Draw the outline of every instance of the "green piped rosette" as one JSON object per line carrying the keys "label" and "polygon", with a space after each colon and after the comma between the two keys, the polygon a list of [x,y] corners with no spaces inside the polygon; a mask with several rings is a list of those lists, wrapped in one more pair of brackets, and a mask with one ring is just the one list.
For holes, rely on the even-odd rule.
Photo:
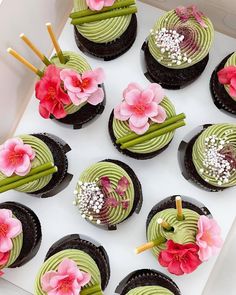
{"label": "green piped rosette", "polygon": [[[87,63],[86,59],[81,56],[80,55],[70,51],[63,51],[63,56],[65,57],[66,61],[65,65],[61,63],[57,55],[54,55],[51,59],[50,61],[58,67],[64,69],[71,69],[76,71],[81,74],[86,71],[92,70],[89,64]],[[83,103],[78,106],[71,104],[67,106],[65,106],[65,110],[67,114],[72,114],[76,112],[82,108],[86,103],[87,102]]]}
{"label": "green piped rosette", "polygon": [[[208,54],[212,45],[214,37],[214,30],[213,25],[209,18],[205,16],[201,17],[207,26],[206,28],[202,26],[198,23],[194,17],[190,17],[186,22],[183,22],[176,13],[175,10],[171,10],[157,20],[148,38],[148,47],[151,54],[155,59],[159,63],[164,66],[168,68],[175,69],[182,69],[187,68],[194,65],[204,59]],[[176,62],[171,62],[174,60],[169,57],[167,51],[161,53],[161,48],[157,46],[156,41],[156,33],[160,31],[163,27],[168,30],[174,30],[185,37],[183,41],[180,44],[181,53],[184,57],[185,52],[186,54],[187,60],[182,60],[180,64]]]}
{"label": "green piped rosette", "polygon": [[[32,163],[32,168],[35,168],[44,164],[50,162],[54,163],[54,161],[52,153],[48,146],[41,140],[38,138],[32,135],[20,135],[19,137],[23,140],[24,144],[26,144],[30,145],[35,152],[35,158],[32,160],[31,165]],[[21,186],[16,189],[17,191],[29,193],[37,191],[43,188],[49,183],[52,178],[52,175],[49,175],[28,183]],[[0,172],[0,180],[2,180],[6,178],[6,176]]]}
{"label": "green piped rosette", "polygon": [[174,293],[173,293],[167,289],[163,287],[159,286],[140,286],[142,287],[137,287],[129,291],[126,295],[174,295]]}
{"label": "green piped rosette", "polygon": [[[236,67],[236,52],[230,56],[227,61],[225,65],[225,67],[234,66]],[[236,98],[231,96],[230,93],[230,86],[227,84],[224,85],[225,89],[231,98],[236,101]]]}
{"label": "green piped rosette", "polygon": [[96,263],[92,258],[92,257],[83,251],[75,249],[69,249],[58,252],[45,261],[38,273],[35,282],[35,294],[38,295],[48,295],[42,289],[41,280],[42,276],[46,273],[50,271],[57,271],[58,269],[59,264],[65,259],[70,259],[74,261],[77,265],[81,271],[88,273],[91,275],[91,279],[89,283],[82,287],[82,291],[94,286],[101,286],[101,277],[100,272]]}
{"label": "green piped rosette", "polygon": [[[172,240],[176,243],[183,244],[191,243],[195,243],[198,230],[198,222],[200,215],[196,212],[190,209],[183,209],[183,214],[185,218],[184,221],[177,220],[177,213],[175,208],[170,208],[159,212],[154,215],[151,220],[148,226],[147,231],[147,240],[152,241],[156,240],[162,236],[168,240]],[[174,229],[174,231],[168,231],[159,225],[157,221],[160,217],[161,218],[170,224]],[[156,257],[159,256],[160,252],[166,248],[165,242],[161,245],[153,247],[152,250],[153,253]]]}
{"label": "green piped rosette", "polygon": [[[160,150],[164,147],[170,143],[174,136],[175,131],[172,131],[151,139],[141,143],[135,145],[131,147],[127,148],[127,150],[134,153],[145,154],[151,153]],[[123,137],[131,133],[131,131],[129,127],[128,121],[121,121],[117,119],[113,118],[113,121],[112,126],[115,138],[118,139]],[[165,110],[167,115],[167,119],[172,117],[176,115],[176,112],[174,106],[170,100],[166,97],[165,97],[160,104]]]}
{"label": "green piped rosette", "polygon": [[209,166],[204,165],[206,155],[205,154],[209,148],[208,146],[211,142],[212,136],[216,136],[217,139],[215,139],[214,144],[216,144],[217,148],[222,149],[226,147],[224,146],[230,145],[236,152],[236,124],[224,123],[226,124],[215,124],[209,127],[202,132],[198,137],[193,146],[192,157],[193,163],[195,167],[197,172],[202,179],[208,183],[216,187],[226,188],[231,187],[236,185],[236,172],[234,168],[230,169],[229,172],[230,174],[227,182],[221,181],[221,179],[216,177],[216,174],[212,173],[212,172]]}
{"label": "green piped rosette", "polygon": [[[108,161],[103,161],[92,165],[84,171],[81,175],[79,179],[82,183],[96,182],[102,177],[106,176],[110,178],[111,185],[114,189],[109,195],[109,197],[115,198],[116,201],[120,202],[124,200],[128,200],[129,204],[127,208],[125,209],[120,205],[115,208],[111,206],[107,207],[98,214],[95,214],[92,220],[88,219],[88,216],[84,217],[89,221],[97,225],[97,220],[101,220],[99,224],[104,225],[115,225],[120,223],[126,219],[130,214],[133,207],[135,194],[134,190],[134,186],[132,180],[127,172],[123,168],[116,164]],[[122,177],[126,177],[129,183],[129,185],[126,191],[124,196],[120,196],[115,190],[118,182]],[[76,189],[80,193],[80,186],[78,182]]]}
{"label": "green piped rosette", "polygon": [[[126,30],[130,24],[132,15],[125,15],[123,16],[115,17],[99,21],[95,21],[90,23],[86,23],[76,26],[77,30],[82,36],[91,41],[97,43],[106,43],[114,41],[120,37]],[[74,0],[74,10],[75,12],[84,10],[89,8],[86,3],[86,0]],[[118,2],[123,0],[117,0]]]}

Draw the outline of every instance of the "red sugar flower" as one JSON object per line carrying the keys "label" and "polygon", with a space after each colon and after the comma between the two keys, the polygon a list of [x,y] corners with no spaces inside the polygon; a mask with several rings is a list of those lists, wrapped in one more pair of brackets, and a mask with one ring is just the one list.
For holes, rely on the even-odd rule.
{"label": "red sugar flower", "polygon": [[236,98],[236,66],[229,66],[224,68],[217,73],[218,77],[218,79],[221,84],[228,85],[230,86],[229,91],[230,95],[235,98]]}

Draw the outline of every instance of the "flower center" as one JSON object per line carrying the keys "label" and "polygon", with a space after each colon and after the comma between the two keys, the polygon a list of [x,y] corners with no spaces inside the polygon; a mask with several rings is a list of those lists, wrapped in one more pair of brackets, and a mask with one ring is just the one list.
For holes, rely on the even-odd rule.
{"label": "flower center", "polygon": [[138,104],[136,104],[134,108],[134,112],[138,115],[142,115],[144,112],[146,108],[144,107],[146,106],[140,103]]}
{"label": "flower center", "polygon": [[60,283],[59,290],[62,292],[67,293],[71,290],[72,280],[69,276],[68,278],[63,279]]}
{"label": "flower center", "polygon": [[2,223],[1,225],[0,223],[0,236],[2,237],[6,237],[6,236],[8,232],[8,228],[9,228],[7,224]]}
{"label": "flower center", "polygon": [[23,156],[23,153],[17,153],[14,152],[10,153],[8,158],[12,165],[14,165],[18,164],[21,160]]}
{"label": "flower center", "polygon": [[56,96],[56,91],[54,87],[50,86],[48,89],[47,95],[47,99],[51,99],[54,100]]}
{"label": "flower center", "polygon": [[203,240],[210,246],[214,244],[212,240],[212,239],[211,235],[209,231],[205,231],[202,237],[202,241]]}

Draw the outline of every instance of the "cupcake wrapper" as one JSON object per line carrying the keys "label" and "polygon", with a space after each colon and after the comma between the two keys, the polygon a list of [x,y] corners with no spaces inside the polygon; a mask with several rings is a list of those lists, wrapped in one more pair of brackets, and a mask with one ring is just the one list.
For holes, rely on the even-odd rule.
{"label": "cupcake wrapper", "polygon": [[102,284],[102,291],[107,287],[110,277],[110,269],[109,258],[106,251],[103,246],[89,237],[82,235],[76,234],[72,234],[64,237],[53,244],[46,255],[45,261],[55,254],[61,251],[68,249],[77,249],[85,252],[93,258],[97,265],[100,271]]}
{"label": "cupcake wrapper", "polygon": [[136,38],[137,32],[137,18],[135,14],[133,14],[129,25],[125,32],[117,39],[111,42],[105,43],[96,43],[89,40],[84,37],[80,34],[75,25],[74,30],[75,40],[78,47],[81,51],[87,54],[100,58],[104,59],[104,61],[109,61],[114,59],[122,55],[131,48]]}
{"label": "cupcake wrapper", "polygon": [[54,135],[47,133],[41,133],[37,134],[31,134],[44,142],[49,148],[52,152],[54,158],[54,162],[58,169],[57,173],[53,174],[52,178],[48,184],[43,188],[30,194],[38,197],[45,198],[51,197],[55,195],[60,192],[68,186],[73,176],[67,172],[68,168],[68,160],[66,154],[68,152],[71,150],[70,146],[64,141],[58,137]]}
{"label": "cupcake wrapper", "polygon": [[154,82],[160,84],[163,88],[168,89],[177,90],[175,89],[180,89],[190,84],[200,76],[204,70],[208,62],[209,58],[209,54],[202,60],[194,65],[187,68],[181,69],[171,69],[164,66],[157,62],[155,58],[151,54],[147,45],[147,41],[145,41],[142,46],[141,51],[143,56],[142,59],[146,61],[142,63],[146,65],[144,67],[144,74],[150,82]]}
{"label": "cupcake wrapper", "polygon": [[97,105],[92,105],[88,103],[86,104],[80,109],[76,112],[72,114],[67,115],[66,117],[61,119],[57,119],[56,121],[64,124],[72,125],[74,130],[75,129],[80,129],[92,121],[97,117],[102,114],[105,108],[106,102],[106,96],[104,84],[99,85],[103,90],[105,95],[103,101]]}
{"label": "cupcake wrapper", "polygon": [[142,269],[135,271],[126,276],[120,283],[116,289],[115,291],[115,295],[125,295],[131,290],[137,287],[148,286],[152,286],[154,285],[163,287],[169,290],[174,294],[177,295],[181,295],[181,293],[178,287],[172,279],[160,272],[155,270],[149,269]]}
{"label": "cupcake wrapper", "polygon": [[158,155],[162,152],[167,149],[170,144],[172,140],[165,146],[162,148],[156,151],[149,153],[135,153],[130,151],[126,149],[122,149],[120,148],[120,144],[116,144],[116,139],[113,131],[112,124],[113,126],[114,111],[112,111],[112,112],[109,119],[108,128],[110,136],[111,139],[113,144],[119,152],[120,152],[125,155],[138,160],[145,160],[150,159]]}
{"label": "cupcake wrapper", "polygon": [[186,196],[180,195],[173,195],[173,196],[165,198],[165,199],[155,205],[151,210],[147,218],[146,225],[146,231],[148,228],[148,226],[152,219],[157,213],[170,208],[176,208],[176,202],[175,200],[176,196],[181,196],[182,200],[182,204],[183,208],[186,208],[194,211],[201,215],[204,215],[210,218],[212,218],[211,212],[205,206],[205,205],[198,201],[192,198]]}
{"label": "cupcake wrapper", "polygon": [[182,172],[182,174],[186,180],[199,187],[199,186],[203,189],[212,192],[222,191],[227,188],[222,188],[214,186],[208,183],[201,178],[197,172],[192,160],[192,152],[193,146],[199,135],[208,127],[212,125],[213,124],[206,124],[196,128],[185,137],[181,142],[178,149],[178,159],[180,168]]}
{"label": "cupcake wrapper", "polygon": [[233,115],[234,118],[236,114],[236,101],[233,100],[229,95],[225,89],[224,85],[219,83],[218,77],[217,74],[220,70],[224,68],[225,64],[230,57],[233,53],[232,53],[222,60],[222,61],[216,68],[213,72],[210,81],[210,86],[211,94],[213,101],[217,108],[226,113],[229,114]]}
{"label": "cupcake wrapper", "polygon": [[23,230],[23,243],[21,251],[19,256],[13,264],[8,267],[13,268],[19,267],[25,264],[33,258],[37,253],[40,247],[41,243],[42,235],[40,222],[36,214],[29,208],[21,204],[14,202],[6,202],[0,204],[0,209],[7,209],[12,210],[14,216],[21,221]]}

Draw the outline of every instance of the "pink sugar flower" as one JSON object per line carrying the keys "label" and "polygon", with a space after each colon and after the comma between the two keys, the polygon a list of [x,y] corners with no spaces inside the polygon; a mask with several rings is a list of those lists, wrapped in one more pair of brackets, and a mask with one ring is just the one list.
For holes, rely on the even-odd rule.
{"label": "pink sugar flower", "polygon": [[116,0],[86,0],[86,2],[88,6],[91,10],[95,10],[99,11],[100,10],[104,7],[108,7],[113,5],[115,1]]}
{"label": "pink sugar flower", "polygon": [[229,66],[222,69],[217,73],[219,82],[222,84],[225,84],[230,86],[229,92],[232,97],[236,99],[236,66]]}
{"label": "pink sugar flower", "polygon": [[8,261],[10,256],[10,251],[6,252],[0,252],[0,267],[4,266]]}
{"label": "pink sugar flower", "polygon": [[202,27],[207,28],[207,26],[203,19],[203,15],[204,16],[202,12],[198,10],[197,6],[195,5],[191,5],[187,7],[181,6],[177,7],[175,11],[176,13],[183,22],[186,22],[190,17],[194,17],[195,19]]}
{"label": "pink sugar flower", "polygon": [[50,271],[44,274],[41,279],[41,283],[43,291],[50,295],[79,295],[82,287],[86,285],[91,279],[91,275],[80,270],[76,263],[72,260],[68,259],[64,259],[59,265],[57,271]]}
{"label": "pink sugar flower", "polygon": [[103,82],[105,77],[104,72],[100,67],[92,71],[86,71],[81,75],[75,71],[70,69],[65,69],[61,71],[60,76],[61,79],[64,83],[64,88],[66,89],[69,96],[71,100],[74,105],[79,105],[86,101],[92,105],[96,105],[102,102],[104,98],[104,92],[102,88],[97,86]]}
{"label": "pink sugar flower", "polygon": [[220,235],[220,228],[217,223],[214,219],[210,219],[207,217],[203,215],[201,215],[198,222],[198,232],[196,238],[196,242],[199,247],[199,251],[198,254],[201,261],[205,261],[209,259],[212,255],[214,255],[218,253],[223,243],[222,239]]}
{"label": "pink sugar flower", "polygon": [[23,140],[19,138],[11,138],[13,139],[9,139],[1,146],[0,147],[0,170],[5,176],[9,177],[14,173],[20,176],[22,176],[27,175],[31,168],[31,162],[35,157],[35,153],[31,146],[27,144],[24,144]]}
{"label": "pink sugar flower", "polygon": [[148,129],[150,125],[150,121],[158,123],[164,122],[167,116],[164,108],[158,104],[164,99],[164,92],[161,86],[155,83],[150,84],[147,88],[143,90],[140,85],[134,83],[130,83],[123,93],[124,100],[114,110],[114,117],[119,120],[124,121],[128,120],[130,129],[136,133],[141,134],[145,133]]}
{"label": "pink sugar flower", "polygon": [[10,210],[4,209],[0,209],[0,252],[4,253],[9,251],[13,248],[12,240],[10,240],[18,236],[22,231],[22,226],[21,222],[17,219],[12,217],[12,211]]}
{"label": "pink sugar flower", "polygon": [[67,95],[62,87],[61,83],[60,74],[61,70],[54,65],[49,65],[46,70],[43,77],[36,84],[35,90],[36,92],[36,98],[40,100],[39,109],[40,115],[44,118],[49,118],[51,114],[58,119],[65,117],[67,114],[64,107],[72,103],[68,95]]}

